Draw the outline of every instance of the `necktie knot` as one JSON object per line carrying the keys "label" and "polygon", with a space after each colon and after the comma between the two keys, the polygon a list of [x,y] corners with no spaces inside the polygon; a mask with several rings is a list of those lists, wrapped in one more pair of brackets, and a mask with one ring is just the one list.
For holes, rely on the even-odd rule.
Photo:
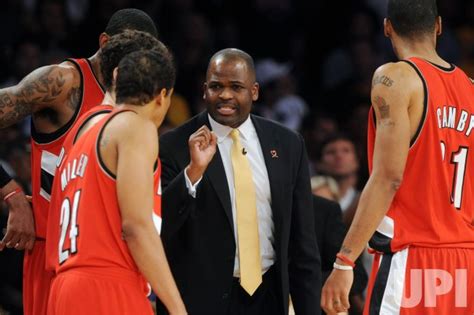
{"label": "necktie knot", "polygon": [[230,135],[234,143],[239,141],[239,137],[240,133],[238,129],[232,129],[232,132],[231,130]]}

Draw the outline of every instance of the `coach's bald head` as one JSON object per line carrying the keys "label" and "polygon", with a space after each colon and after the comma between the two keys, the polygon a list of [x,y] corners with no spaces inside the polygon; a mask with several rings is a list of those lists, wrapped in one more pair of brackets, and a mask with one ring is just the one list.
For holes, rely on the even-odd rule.
{"label": "coach's bald head", "polygon": [[208,65],[207,72],[207,76],[209,75],[209,71],[212,64],[220,63],[222,62],[243,61],[246,66],[246,70],[252,80],[255,82],[256,78],[254,62],[252,57],[247,53],[239,49],[235,48],[227,48],[221,50],[217,52],[212,56]]}

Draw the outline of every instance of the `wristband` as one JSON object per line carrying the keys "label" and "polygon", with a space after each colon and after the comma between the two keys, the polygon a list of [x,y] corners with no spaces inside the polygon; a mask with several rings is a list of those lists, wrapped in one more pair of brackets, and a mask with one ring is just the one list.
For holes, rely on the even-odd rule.
{"label": "wristband", "polygon": [[352,267],[353,268],[355,267],[355,263],[351,260],[342,254],[340,253],[339,253],[335,256],[346,264]]}
{"label": "wristband", "polygon": [[5,200],[5,202],[10,198],[18,193],[22,192],[23,190],[21,188],[17,188],[6,195],[5,196],[3,199],[4,202]]}
{"label": "wristband", "polygon": [[353,270],[353,267],[350,266],[337,264],[335,261],[333,264],[333,268],[338,270],[349,271]]}
{"label": "wristband", "polygon": [[12,180],[12,179],[9,175],[0,164],[0,188],[3,188],[6,184]]}

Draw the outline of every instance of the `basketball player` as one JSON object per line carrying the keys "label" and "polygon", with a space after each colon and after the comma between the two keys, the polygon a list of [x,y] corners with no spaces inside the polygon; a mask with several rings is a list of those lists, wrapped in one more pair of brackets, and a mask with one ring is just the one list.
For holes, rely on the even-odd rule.
{"label": "basketball player", "polygon": [[[32,115],[32,163],[31,167],[34,222],[34,228],[25,226],[24,222],[33,222],[31,212],[15,213],[15,222],[10,218],[7,232],[0,246],[14,247],[19,249],[26,244],[31,247],[33,239],[28,237],[29,233],[23,233],[35,229],[36,241],[31,251],[25,252],[23,275],[23,294],[24,314],[46,314],[47,301],[52,273],[45,272],[44,242],[46,234],[46,223],[52,182],[56,161],[60,151],[63,139],[75,121],[90,108],[97,105],[102,101],[104,94],[102,87],[103,79],[100,73],[100,50],[89,59],[69,59],[61,64],[42,67],[29,74],[18,85],[0,90],[0,129],[20,121],[28,115]],[[145,31],[157,37],[156,27],[150,17],[140,10],[132,9],[125,9],[116,12],[111,18],[104,32],[98,37],[101,48],[111,36],[117,34],[126,29],[135,29]],[[23,230],[13,230],[9,227],[22,224]]]}
{"label": "basketball player", "polygon": [[437,36],[441,34],[442,27],[435,0],[388,0],[388,16],[384,22],[384,33],[391,41],[399,62],[386,64],[377,69],[374,75],[371,95],[372,103],[368,132],[369,164],[371,175],[363,191],[354,220],[345,239],[332,273],[323,288],[322,305],[327,313],[341,312],[348,309],[348,294],[353,278],[351,267],[371,237],[370,246],[377,251],[369,284],[369,289],[364,314],[418,314],[474,314],[474,193],[474,178],[470,175],[474,169],[474,155],[471,151],[474,147],[474,90],[472,82],[461,69],[442,59],[435,50]]}
{"label": "basketball player", "polygon": [[[115,88],[113,82],[113,71],[118,65],[122,58],[131,53],[140,50],[152,49],[162,54],[167,53],[167,48],[157,39],[148,33],[137,31],[127,30],[119,34],[110,37],[106,44],[102,47],[100,65],[102,75],[106,92],[102,104],[94,107],[77,120],[64,140],[56,168],[56,173],[61,163],[67,156],[77,138],[81,133],[85,124],[92,124],[100,120],[103,116],[112,111],[115,105]],[[60,196],[61,190],[61,178],[53,182],[51,197],[50,208],[48,214],[46,246],[46,269],[55,271],[58,266],[58,253],[57,246],[60,234],[58,222],[60,217],[60,211],[62,200]],[[161,212],[156,214],[160,216]]]}
{"label": "basketball player", "polygon": [[[146,297],[144,276],[160,299],[165,303],[170,314],[185,314],[186,312],[170,271],[160,239],[152,220],[154,204],[159,204],[161,191],[159,183],[160,165],[158,158],[158,141],[157,128],[162,122],[169,107],[175,76],[175,71],[170,53],[142,50],[130,54],[121,61],[116,72],[116,109],[97,123],[84,125],[84,129],[58,170],[58,179],[61,183],[61,215],[57,223],[62,227],[58,244],[59,264],[52,286],[48,309],[48,314],[89,314],[93,312],[99,314],[154,314]],[[155,171],[155,186],[153,175]]]}

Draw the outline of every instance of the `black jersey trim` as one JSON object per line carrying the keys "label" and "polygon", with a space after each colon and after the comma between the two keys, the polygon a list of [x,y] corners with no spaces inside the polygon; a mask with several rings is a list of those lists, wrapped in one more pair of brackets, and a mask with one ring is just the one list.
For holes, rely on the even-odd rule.
{"label": "black jersey trim", "polygon": [[92,114],[84,120],[84,122],[78,127],[77,132],[74,136],[73,143],[74,145],[78,139],[78,136],[83,127],[93,118],[99,115],[104,114],[110,113],[113,110],[109,109],[106,109],[99,111]]}
{"label": "black jersey trim", "polygon": [[96,155],[100,166],[104,172],[114,180],[116,180],[116,174],[115,174],[109,169],[107,167],[103,161],[100,152],[100,141],[102,137],[104,131],[106,127],[112,120],[115,117],[119,114],[125,112],[130,112],[137,113],[132,110],[121,110],[111,114],[107,119],[107,120],[101,128],[96,141]]}
{"label": "black jersey trim", "polygon": [[88,58],[84,59],[86,60],[90,68],[91,72],[93,76],[96,81],[97,85],[99,86],[103,93],[104,94],[106,93],[106,89],[102,85],[99,80],[97,76],[93,70],[92,64],[91,63],[89,59]]}
{"label": "black jersey trim", "polygon": [[426,60],[428,63],[437,68],[443,71],[447,72],[451,72],[455,70],[456,66],[453,64],[451,62],[449,67],[445,67],[434,63],[427,60]]}
{"label": "black jersey trim", "polygon": [[424,126],[426,121],[428,110],[427,112],[428,106],[428,96],[429,98],[427,84],[425,79],[421,72],[416,65],[412,62],[408,60],[403,60],[401,61],[405,62],[413,68],[421,79],[423,86],[424,97],[423,104],[423,111],[422,118],[415,134],[411,140],[410,143],[410,148],[414,146],[419,137]]}
{"label": "black jersey trim", "polygon": [[65,61],[71,62],[77,69],[80,75],[80,88],[82,92],[81,94],[79,103],[75,110],[74,114],[68,122],[57,130],[51,133],[39,133],[36,129],[34,125],[33,120],[31,120],[31,136],[34,142],[41,144],[47,144],[52,142],[58,139],[62,136],[71,128],[75,121],[82,107],[83,103],[84,93],[85,93],[84,88],[84,77],[81,69],[79,65],[75,60],[71,59],[66,59]]}

